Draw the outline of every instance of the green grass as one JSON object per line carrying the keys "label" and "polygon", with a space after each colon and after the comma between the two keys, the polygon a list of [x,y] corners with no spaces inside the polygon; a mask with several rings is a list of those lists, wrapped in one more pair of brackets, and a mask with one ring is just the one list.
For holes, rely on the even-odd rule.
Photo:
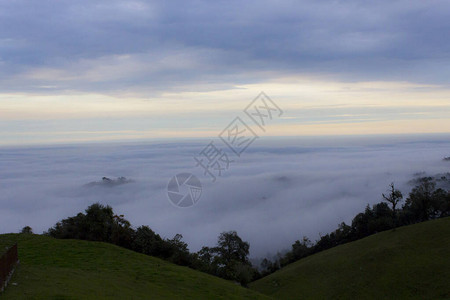
{"label": "green grass", "polygon": [[7,240],[4,240],[0,238],[0,256],[4,254],[8,248],[12,246],[14,244]]}
{"label": "green grass", "polygon": [[450,217],[399,228],[394,231],[387,231],[310,256],[293,263],[274,273],[250,284],[250,288],[278,299],[409,299],[450,299]]}
{"label": "green grass", "polygon": [[1,297],[7,299],[109,299],[113,298],[120,299],[266,299],[267,297],[228,281],[184,267],[178,266],[165,261],[121,248],[110,244],[77,240],[59,240],[44,236],[24,234],[8,234],[0,236],[0,245],[8,245],[18,242],[20,264],[10,282],[18,285],[10,284]]}

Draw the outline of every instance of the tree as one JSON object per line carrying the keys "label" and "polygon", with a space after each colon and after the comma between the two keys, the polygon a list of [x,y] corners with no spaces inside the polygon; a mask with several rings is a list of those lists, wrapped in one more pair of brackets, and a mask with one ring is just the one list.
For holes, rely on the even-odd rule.
{"label": "tree", "polygon": [[397,212],[396,207],[403,198],[403,196],[400,190],[396,189],[395,188],[393,181],[390,185],[390,192],[388,195],[382,194],[382,196],[384,200],[391,204],[393,223],[395,228],[397,224]]}
{"label": "tree", "polygon": [[135,232],[134,241],[133,239],[132,249],[138,252],[149,255],[161,257],[164,245],[163,239],[151,229],[147,226],[139,226]]}
{"label": "tree", "polygon": [[295,261],[307,256],[311,253],[312,249],[312,243],[308,237],[304,236],[303,235],[302,241],[297,240],[293,245],[292,243],[292,251],[291,249],[292,255],[292,260]]}
{"label": "tree", "polygon": [[216,251],[215,248],[212,248],[204,246],[196,254],[197,259],[200,265],[200,269],[211,274],[219,276],[218,275],[218,266],[215,259],[216,255]]}
{"label": "tree", "polygon": [[369,234],[373,234],[379,232],[390,229],[395,227],[393,217],[392,219],[393,214],[387,203],[381,202],[374,205],[372,209],[372,216],[369,220],[368,225]]}
{"label": "tree", "polygon": [[86,209],[85,221],[88,228],[86,228],[86,234],[87,240],[100,241],[110,242],[111,233],[114,221],[114,214],[112,208],[109,206],[105,206],[99,203],[95,203],[90,206]]}
{"label": "tree", "polygon": [[48,230],[47,234],[55,238],[68,239],[87,239],[87,232],[89,228],[88,224],[86,222],[85,218],[86,216],[82,213],[78,213],[76,216],[67,218],[60,221],[56,223],[53,227]]}
{"label": "tree", "polygon": [[228,232],[223,232],[219,235],[217,251],[219,254],[221,261],[224,265],[229,265],[232,261],[236,261],[244,263],[248,263],[249,245],[247,242],[245,242],[238,236],[236,231],[230,231]]}
{"label": "tree", "polygon": [[373,213],[368,203],[365,209],[365,211],[358,214],[353,218],[351,226],[352,228],[352,232],[355,238],[357,239],[362,238],[371,234],[369,230],[369,222],[373,217]]}
{"label": "tree", "polygon": [[122,214],[119,216],[115,215],[111,207],[95,203],[90,206],[86,209],[85,214],[81,213],[78,214],[74,217],[70,217],[59,222],[53,227],[49,229],[47,234],[55,238],[72,239],[79,239],[96,241],[109,242],[127,248],[132,248],[132,244],[134,232],[129,221],[125,220]]}
{"label": "tree", "polygon": [[179,265],[183,265],[186,266],[191,264],[191,257],[189,252],[187,243],[183,242],[182,240],[183,236],[181,234],[177,234],[171,239],[169,239],[165,240],[169,256],[168,259],[172,262]]}
{"label": "tree", "polygon": [[247,287],[249,282],[250,283],[257,273],[257,272],[251,265],[251,264],[236,262],[238,263],[235,263],[233,268],[234,270],[234,280],[238,281],[242,286]]}
{"label": "tree", "polygon": [[250,280],[252,276],[250,273],[251,265],[248,260],[249,250],[249,244],[241,239],[238,235],[236,231],[231,231],[227,232],[222,232],[219,236],[218,241],[218,245],[215,249],[217,254],[216,258],[216,262],[218,266],[218,275],[224,278],[239,281],[242,285],[246,285]]}
{"label": "tree", "polygon": [[210,273],[223,278],[237,281],[245,286],[253,278],[256,273],[248,259],[249,251],[249,243],[242,240],[235,231],[230,231],[228,232],[222,232],[218,238],[217,246],[212,248],[208,247],[203,247],[196,255],[202,266],[202,269]]}
{"label": "tree", "polygon": [[22,228],[21,233],[24,234],[33,234],[33,231],[31,227],[30,226],[26,226]]}
{"label": "tree", "polygon": [[124,215],[114,215],[112,224],[110,242],[116,245],[130,249],[132,249],[133,240],[134,238],[135,232],[131,226],[130,222],[124,218]]}
{"label": "tree", "polygon": [[437,218],[447,217],[450,216],[450,191],[446,191],[442,189],[438,189],[433,193],[432,200],[432,217]]}
{"label": "tree", "polygon": [[432,177],[425,177],[420,179],[419,185],[414,188],[405,202],[403,209],[409,213],[411,221],[414,223],[429,220],[433,215],[433,195],[435,192],[436,184]]}
{"label": "tree", "polygon": [[276,260],[273,262],[269,259],[265,258],[261,261],[261,265],[260,266],[262,270],[262,276],[265,276],[278,270],[279,268],[280,270],[280,260]]}

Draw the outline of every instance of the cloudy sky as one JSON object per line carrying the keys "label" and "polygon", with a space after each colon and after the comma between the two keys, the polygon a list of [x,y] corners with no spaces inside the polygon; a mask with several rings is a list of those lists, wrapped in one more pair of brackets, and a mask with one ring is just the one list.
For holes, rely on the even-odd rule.
{"label": "cloudy sky", "polygon": [[[342,221],[348,222],[369,203],[379,202],[390,182],[395,181],[405,194],[412,188],[407,182],[421,171],[431,175],[448,172],[449,165],[442,161],[450,146],[450,3],[446,1],[352,1],[113,1],[46,1],[0,0],[0,232],[16,232],[27,224],[40,234],[62,218],[75,215],[94,202],[112,205],[116,212],[124,214],[135,225],[147,224],[167,238],[181,232],[193,252],[203,245],[213,245],[220,231],[235,229],[252,244],[252,256],[260,256],[286,248],[303,234],[315,238],[333,229]],[[237,117],[246,122],[258,137],[214,184],[195,164],[193,158],[212,140],[227,149],[218,136]],[[167,200],[167,182],[178,172],[192,172],[202,181],[203,195],[196,205],[187,209],[176,208]],[[262,90],[280,110],[261,129],[243,111]],[[100,180],[103,176],[132,178],[132,183],[110,188],[101,186],[85,187],[87,183]]]}
{"label": "cloudy sky", "polygon": [[214,136],[262,90],[286,112],[268,131],[272,136],[450,132],[450,39],[450,3],[446,1],[173,1],[14,1],[0,0],[0,144],[5,145],[136,139]]}

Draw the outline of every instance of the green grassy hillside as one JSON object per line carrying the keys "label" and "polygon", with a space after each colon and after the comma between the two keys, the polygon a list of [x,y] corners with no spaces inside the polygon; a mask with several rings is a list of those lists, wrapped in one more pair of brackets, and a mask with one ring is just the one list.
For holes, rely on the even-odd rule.
{"label": "green grassy hillside", "polygon": [[328,299],[333,298],[356,299],[450,299],[450,217],[399,228],[394,231],[387,231],[304,258],[268,276],[250,284],[250,288],[278,299]]}
{"label": "green grassy hillside", "polygon": [[7,299],[33,298],[58,299],[100,299],[104,298],[131,299],[262,299],[267,298],[256,292],[241,287],[233,283],[185,267],[181,267],[156,258],[133,252],[110,244],[75,240],[59,240],[44,236],[16,234],[0,235],[0,245],[11,244],[18,241],[20,265],[11,281],[18,285],[9,285],[1,297]]}

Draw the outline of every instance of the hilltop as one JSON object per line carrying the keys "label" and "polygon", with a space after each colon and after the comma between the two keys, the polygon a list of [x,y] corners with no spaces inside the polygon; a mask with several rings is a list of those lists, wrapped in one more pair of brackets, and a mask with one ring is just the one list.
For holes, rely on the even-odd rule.
{"label": "hilltop", "polygon": [[309,299],[316,298],[325,299],[334,298],[357,299],[377,298],[382,299],[390,298],[399,299],[441,299],[450,297],[450,289],[448,282],[450,275],[450,217],[402,227],[383,232],[309,256],[289,265],[274,273],[250,284],[250,288],[277,299]]}
{"label": "hilltop", "polygon": [[189,299],[266,299],[266,297],[254,291],[244,288],[237,284],[185,267],[178,266],[163,260],[131,251],[108,243],[77,240],[69,240],[55,239],[47,236],[27,234],[2,234],[0,238],[0,245],[18,243],[20,264],[11,281],[18,285],[9,285],[2,296],[6,299],[29,298],[47,298],[70,299],[74,298],[93,299],[119,298],[124,299],[174,299],[178,298]]}

